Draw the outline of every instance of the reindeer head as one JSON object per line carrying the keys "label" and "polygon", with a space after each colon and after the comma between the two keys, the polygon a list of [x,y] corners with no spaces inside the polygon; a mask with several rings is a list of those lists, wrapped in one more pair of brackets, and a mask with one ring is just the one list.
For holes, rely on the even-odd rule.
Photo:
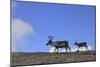
{"label": "reindeer head", "polygon": [[53,36],[48,36],[48,40],[49,39],[47,44],[45,45],[51,45],[52,43]]}

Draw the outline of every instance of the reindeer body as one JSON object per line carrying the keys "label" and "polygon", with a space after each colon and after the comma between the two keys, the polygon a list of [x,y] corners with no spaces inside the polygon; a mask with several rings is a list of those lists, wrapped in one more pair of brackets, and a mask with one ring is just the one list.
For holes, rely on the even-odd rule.
{"label": "reindeer body", "polygon": [[87,42],[77,43],[77,40],[74,45],[78,46],[78,50],[77,50],[78,52],[80,47],[82,51],[82,47],[83,47],[87,48],[85,49],[88,50]]}
{"label": "reindeer body", "polygon": [[54,41],[56,42],[51,42],[52,46],[60,48],[67,47],[68,47],[68,41]]}
{"label": "reindeer body", "polygon": [[54,50],[54,53],[56,49],[58,53],[58,49],[61,48],[65,48],[67,53],[67,49],[68,47],[71,52],[71,49],[70,49],[68,41],[52,41],[53,37],[50,36],[49,38],[48,36],[49,40],[47,44],[48,45],[50,45],[56,48]]}

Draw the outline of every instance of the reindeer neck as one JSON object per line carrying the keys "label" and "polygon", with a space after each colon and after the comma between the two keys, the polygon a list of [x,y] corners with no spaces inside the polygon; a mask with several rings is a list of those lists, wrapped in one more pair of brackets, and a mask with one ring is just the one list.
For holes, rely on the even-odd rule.
{"label": "reindeer neck", "polygon": [[52,45],[53,41],[51,39],[49,43]]}
{"label": "reindeer neck", "polygon": [[77,46],[80,46],[80,43],[77,43]]}
{"label": "reindeer neck", "polygon": [[55,42],[54,42],[51,40],[50,44],[53,46],[55,46]]}

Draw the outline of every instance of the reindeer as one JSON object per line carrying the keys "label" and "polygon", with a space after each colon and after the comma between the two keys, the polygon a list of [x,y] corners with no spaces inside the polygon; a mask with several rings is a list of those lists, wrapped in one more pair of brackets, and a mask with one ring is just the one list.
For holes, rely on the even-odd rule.
{"label": "reindeer", "polygon": [[77,40],[74,45],[76,45],[78,47],[78,51],[77,49],[78,52],[80,47],[81,49],[82,52],[82,47],[83,47],[87,48],[85,49],[88,50],[87,42],[77,43]]}
{"label": "reindeer", "polygon": [[67,47],[71,52],[71,49],[70,49],[68,41],[57,41],[53,42],[53,40],[52,42],[53,36],[48,36],[49,40],[47,44],[47,46],[50,45],[54,47],[55,47],[54,52],[56,52],[56,49],[58,54],[58,49],[61,48],[65,48],[67,53]]}

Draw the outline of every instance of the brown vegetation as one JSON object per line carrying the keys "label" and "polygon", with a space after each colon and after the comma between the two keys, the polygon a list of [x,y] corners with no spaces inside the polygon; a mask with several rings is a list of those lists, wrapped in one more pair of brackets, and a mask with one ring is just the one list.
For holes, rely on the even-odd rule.
{"label": "brown vegetation", "polygon": [[27,53],[23,52],[25,53],[20,52],[12,53],[11,56],[11,66],[17,66],[30,65],[34,65],[47,64],[51,64],[66,63],[81,62],[96,61],[96,52],[94,51],[85,51],[81,52],[69,52],[55,53],[41,52],[31,53]]}

